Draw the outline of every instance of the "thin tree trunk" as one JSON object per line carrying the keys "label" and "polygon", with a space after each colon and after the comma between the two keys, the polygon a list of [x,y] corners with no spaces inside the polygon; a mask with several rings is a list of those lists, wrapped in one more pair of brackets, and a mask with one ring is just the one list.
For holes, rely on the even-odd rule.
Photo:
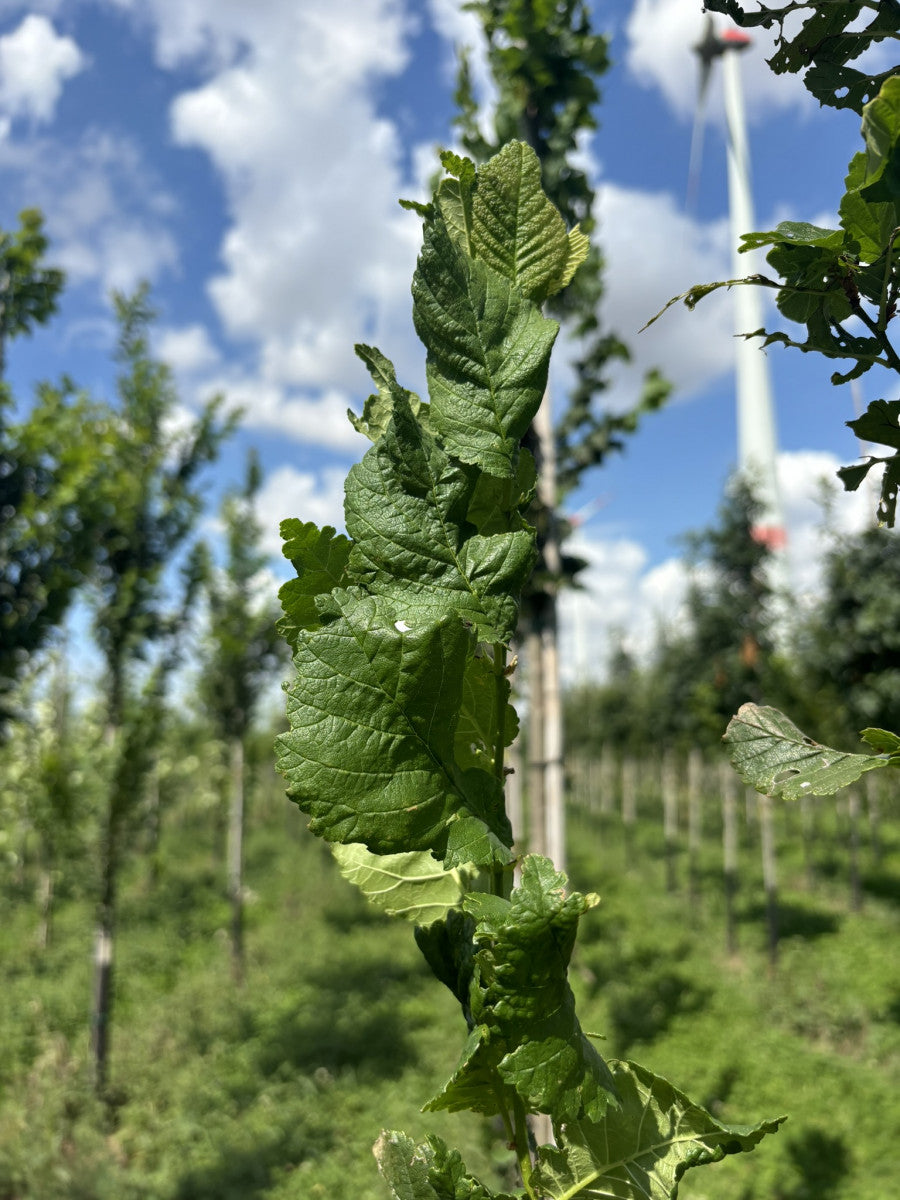
{"label": "thin tree trunk", "polygon": [[766,903],[769,960],[770,970],[774,971],[777,965],[778,949],[778,923],[776,857],[771,797],[759,794],[757,803],[759,819],[763,875]]}
{"label": "thin tree trunk", "polygon": [[738,888],[737,776],[728,762],[721,762],[720,767],[720,781],[722,801],[723,827],[723,857],[726,924],[726,947],[729,954],[733,955],[737,953],[736,899]]}
{"label": "thin tree trunk", "polygon": [[536,852],[539,822],[541,851],[561,870],[565,869],[565,822],[562,707],[559,676],[557,580],[561,577],[561,555],[556,513],[556,469],[551,397],[547,390],[531,427],[531,439],[538,472],[537,492],[542,511],[538,526],[539,565],[548,577],[540,591],[530,599],[531,616],[527,639],[528,670],[530,679],[529,746],[533,767],[529,780],[531,816],[530,847]]}
{"label": "thin tree trunk", "polygon": [[805,882],[807,890],[813,892],[815,877],[814,849],[815,833],[815,797],[808,795],[803,795],[800,800],[801,832],[803,851]]}
{"label": "thin tree trunk", "polygon": [[869,829],[870,843],[872,859],[876,864],[880,863],[882,856],[882,849],[879,828],[879,798],[880,780],[875,777],[881,772],[870,771],[865,776],[866,801]]}
{"label": "thin tree trunk", "polygon": [[149,838],[149,856],[150,860],[149,883],[152,890],[159,882],[161,863],[160,859],[161,823],[159,772],[159,762],[154,760],[150,769],[148,784],[148,816]]}
{"label": "thin tree trunk", "polygon": [[862,896],[859,861],[860,837],[859,825],[860,821],[860,795],[857,788],[853,787],[848,790],[849,846],[850,905],[852,911],[857,912],[862,909]]}
{"label": "thin tree trunk", "polygon": [[522,774],[522,750],[520,737],[516,737],[515,741],[507,748],[506,759],[510,772],[506,778],[506,808],[512,828],[514,847],[520,852],[525,844]]}
{"label": "thin tree trunk", "polygon": [[667,749],[662,759],[660,780],[663,804],[666,874],[666,889],[671,893],[677,890],[678,785],[677,765],[673,752]]}
{"label": "thin tree trunk", "polygon": [[244,975],[243,897],[244,770],[244,751],[242,738],[234,737],[230,746],[230,796],[228,838],[228,891],[231,908],[231,950],[232,972],[235,982],[241,985]]}
{"label": "thin tree trunk", "polygon": [[688,868],[690,897],[695,901],[700,897],[700,858],[702,838],[703,804],[703,763],[700,753],[696,748],[692,748],[689,754],[687,768],[688,812]]}
{"label": "thin tree trunk", "polygon": [[93,964],[94,970],[93,1000],[91,1022],[91,1049],[95,1092],[102,1096],[106,1090],[114,995],[114,953],[115,911],[117,872],[117,834],[115,814],[115,798],[110,796],[106,829],[101,848],[101,892],[96,921]]}
{"label": "thin tree trunk", "polygon": [[609,818],[614,810],[614,801],[616,770],[615,757],[608,743],[604,743],[601,750],[600,766],[599,775],[599,803],[600,813],[603,818]]}
{"label": "thin tree trunk", "polygon": [[632,758],[622,760],[621,773],[621,815],[623,826],[623,835],[626,865],[630,865],[633,846],[633,833],[636,822],[637,807],[636,805],[637,775],[636,763]]}
{"label": "thin tree trunk", "polygon": [[545,703],[544,713],[545,799],[545,810],[547,855],[559,871],[565,871],[567,866],[566,845],[565,782],[563,746],[562,704],[558,655],[558,631],[556,627],[556,605],[554,597],[552,630],[545,625],[541,636]]}
{"label": "thin tree trunk", "polygon": [[54,893],[54,880],[50,857],[46,854],[40,875],[39,886],[39,905],[40,917],[38,933],[38,946],[41,951],[46,951],[51,943],[52,920]]}
{"label": "thin tree trunk", "polygon": [[541,639],[536,614],[525,638],[526,659],[528,678],[528,847],[531,853],[545,855],[547,851],[544,743],[545,739],[543,661]]}

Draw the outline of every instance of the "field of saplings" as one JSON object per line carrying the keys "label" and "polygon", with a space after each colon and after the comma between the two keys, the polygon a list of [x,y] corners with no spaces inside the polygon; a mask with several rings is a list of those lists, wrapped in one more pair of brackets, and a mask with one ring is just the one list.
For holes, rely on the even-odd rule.
{"label": "field of saplings", "polygon": [[[407,925],[380,915],[339,875],[327,847],[311,837],[262,757],[248,787],[243,981],[232,973],[223,831],[211,746],[163,779],[161,811],[136,827],[121,887],[115,961],[116,1017],[109,1049],[109,1104],[93,1099],[89,1066],[92,931],[91,862],[74,847],[56,869],[50,922],[35,837],[24,830],[6,839],[0,889],[0,946],[4,996],[0,1013],[0,1196],[5,1200],[301,1200],[384,1200],[370,1148],[382,1127],[451,1133],[472,1171],[501,1189],[508,1157],[504,1135],[476,1117],[418,1112],[454,1068],[461,1046],[434,1029],[457,1030],[452,996],[431,977]],[[679,1194],[689,1200],[888,1200],[893,1195],[900,1116],[900,991],[895,954],[900,923],[900,801],[886,786],[796,807],[764,804],[700,757],[624,761],[612,751],[573,763],[569,772],[568,840],[572,884],[602,897],[584,920],[571,975],[585,1029],[599,1036],[605,1058],[633,1058],[674,1079],[724,1122],[746,1124],[788,1113],[786,1124],[758,1150],[686,1176]]]}

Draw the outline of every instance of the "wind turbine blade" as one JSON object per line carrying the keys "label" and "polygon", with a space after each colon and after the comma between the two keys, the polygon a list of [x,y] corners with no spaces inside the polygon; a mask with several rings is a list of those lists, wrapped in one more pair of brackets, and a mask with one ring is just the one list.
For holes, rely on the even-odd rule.
{"label": "wind turbine blade", "polygon": [[707,98],[714,56],[715,34],[714,23],[711,15],[707,15],[702,41],[693,48],[699,60],[698,88],[692,132],[685,208],[687,213],[691,214],[696,210],[702,163]]}

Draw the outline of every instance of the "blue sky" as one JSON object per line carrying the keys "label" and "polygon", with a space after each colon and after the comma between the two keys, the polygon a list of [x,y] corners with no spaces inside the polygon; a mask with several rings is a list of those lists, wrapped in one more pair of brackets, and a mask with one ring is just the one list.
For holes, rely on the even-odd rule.
{"label": "blue sky", "polygon": [[[207,0],[0,0],[0,221],[7,228],[26,204],[44,208],[55,260],[69,272],[65,301],[52,327],[11,348],[9,375],[18,395],[27,397],[35,380],[67,373],[98,395],[112,391],[110,291],[150,279],[160,316],[156,346],[174,367],[187,411],[218,389],[246,410],[244,423],[210,480],[210,502],[241,476],[246,446],[258,446],[268,476],[259,509],[273,551],[282,516],[340,523],[341,479],[366,446],[343,416],[348,403],[359,410],[369,388],[353,342],[373,341],[394,360],[407,387],[424,387],[422,358],[410,321],[409,285],[418,243],[418,222],[395,204],[398,196],[419,196],[434,168],[436,143],[450,144],[455,47],[473,41],[485,105],[491,98],[477,55],[477,26],[456,0]],[[669,409],[648,419],[624,455],[590,478],[570,506],[601,505],[579,536],[592,564],[587,594],[566,606],[569,672],[601,660],[610,630],[628,626],[637,644],[676,612],[685,584],[679,535],[711,521],[736,454],[730,299],[717,294],[692,314],[674,310],[644,335],[637,330],[669,297],[694,283],[730,274],[724,151],[718,90],[711,92],[699,204],[689,215],[684,206],[697,66],[689,48],[703,28],[700,0],[596,3],[596,27],[611,33],[614,67],[604,81],[599,133],[583,150],[599,189],[600,236],[608,262],[606,320],[632,347],[635,365],[614,380],[607,401],[625,407],[644,368],[656,364],[677,383]],[[818,109],[797,80],[771,76],[758,43],[743,59],[758,229],[788,218],[833,224],[846,164],[859,145],[857,116]],[[775,348],[769,355],[777,406],[782,481],[796,587],[812,588],[822,546],[816,481],[858,452],[843,423],[854,414],[849,389],[830,386],[828,364]],[[837,522],[848,529],[866,519],[858,498],[838,501]],[[560,395],[566,386],[565,356],[558,354],[553,384]],[[867,376],[862,399],[875,399],[880,381]]]}

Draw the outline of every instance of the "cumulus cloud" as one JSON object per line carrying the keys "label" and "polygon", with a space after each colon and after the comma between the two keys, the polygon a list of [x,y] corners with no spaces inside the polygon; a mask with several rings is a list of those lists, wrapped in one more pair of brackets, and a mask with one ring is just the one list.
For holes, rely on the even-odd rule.
{"label": "cumulus cloud", "polygon": [[178,249],[166,222],[175,202],[160,181],[147,167],[138,146],[128,138],[93,129],[72,144],[63,146],[51,139],[33,138],[26,143],[0,140],[0,163],[7,192],[18,206],[36,205],[43,210],[53,247],[53,262],[65,269],[72,285],[97,280],[105,293],[114,288],[130,292],[141,279],[156,280],[163,271],[176,269],[179,260]]}
{"label": "cumulus cloud", "polygon": [[[658,89],[674,112],[688,120],[695,111],[698,88],[698,60],[692,49],[703,35],[706,18],[696,0],[636,0],[626,27],[628,46],[626,65],[639,83]],[[781,110],[813,109],[814,103],[798,76],[774,75],[765,60],[774,52],[774,33],[760,29],[752,30],[752,46],[741,54],[743,88],[747,99],[748,120],[754,121]],[[708,109],[711,119],[723,111],[717,72],[711,82]],[[723,18],[716,18],[720,30],[727,24]]]}
{"label": "cumulus cloud", "polygon": [[[686,598],[693,578],[702,578],[703,565],[692,569],[684,558],[672,557],[651,566],[646,549],[637,542],[601,532],[575,538],[567,545],[590,564],[581,577],[583,590],[564,592],[560,599],[561,660],[564,683],[570,684],[586,678],[603,678],[612,651],[621,644],[641,661],[651,652],[660,629],[679,629],[687,619]],[[836,535],[856,533],[873,523],[877,498],[870,492],[844,493],[835,475],[841,461],[828,451],[800,450],[778,454],[777,472],[788,537],[785,569],[775,575],[777,582],[790,588],[802,610],[821,594],[824,561]]]}
{"label": "cumulus cloud", "polygon": [[281,557],[280,523],[288,517],[313,522],[320,527],[330,525],[340,530],[343,526],[343,488],[345,473],[341,468],[330,468],[318,473],[298,470],[288,464],[270,471],[256,499],[255,512],[262,529],[262,548],[276,559],[284,563],[284,574],[290,574],[290,566]]}
{"label": "cumulus cloud", "polygon": [[581,576],[582,590],[564,592],[560,599],[560,621],[561,671],[564,684],[604,676],[613,649],[621,644],[639,658],[649,653],[659,629],[684,621],[684,604],[690,580],[690,570],[682,559],[673,558],[649,568],[646,548],[631,539],[601,535],[581,536],[567,543],[572,552],[586,559],[589,565]]}
{"label": "cumulus cloud", "polygon": [[198,323],[180,328],[166,328],[159,331],[156,340],[156,351],[160,359],[167,363],[177,374],[192,374],[209,369],[217,364],[220,357],[219,352],[213,344],[206,328]]}
{"label": "cumulus cloud", "polygon": [[399,72],[406,63],[408,22],[400,0],[381,0],[362,6],[352,0],[336,0],[325,9],[310,5],[213,3],[194,0],[187,4],[153,0],[157,55],[168,66],[198,56],[210,77],[201,86],[177,96],[171,111],[173,135],[181,145],[198,147],[208,155],[223,179],[229,216],[221,247],[222,270],[208,287],[226,333],[258,349],[260,377],[271,387],[353,389],[362,379],[351,349],[356,340],[375,340],[403,366],[411,358],[412,336],[408,290],[418,242],[418,221],[398,208],[396,198],[404,193],[402,146],[393,123],[377,115],[372,93],[374,83]]}
{"label": "cumulus cloud", "polygon": [[86,61],[76,42],[68,37],[58,35],[46,16],[31,13],[25,17],[16,29],[0,38],[0,111],[8,121],[13,118],[24,117],[45,123],[52,119],[66,81],[84,69]]}
{"label": "cumulus cloud", "polygon": [[836,475],[838,467],[843,465],[835,454],[817,449],[779,453],[777,461],[777,476],[788,535],[788,585],[801,599],[815,596],[820,590],[823,562],[835,535],[853,534],[873,524],[878,499],[870,486],[865,485],[856,492],[846,493]]}
{"label": "cumulus cloud", "polygon": [[726,292],[711,294],[693,314],[678,304],[647,330],[638,332],[671,297],[679,294],[695,283],[729,277],[729,240],[727,220],[704,225],[680,211],[672,196],[603,183],[598,192],[598,212],[606,266],[603,310],[606,323],[624,339],[633,353],[633,364],[618,375],[622,395],[633,398],[638,380],[649,366],[661,366],[681,397],[696,393],[734,367],[733,301]]}

